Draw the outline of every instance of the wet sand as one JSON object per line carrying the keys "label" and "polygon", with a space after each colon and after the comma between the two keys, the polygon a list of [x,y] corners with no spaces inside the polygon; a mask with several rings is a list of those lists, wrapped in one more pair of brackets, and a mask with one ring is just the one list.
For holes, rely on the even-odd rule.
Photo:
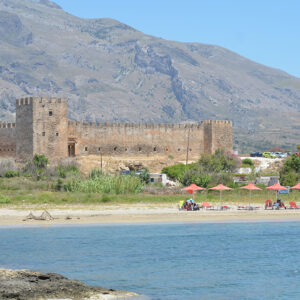
{"label": "wet sand", "polygon": [[[190,223],[213,222],[265,222],[300,221],[300,210],[283,209],[279,210],[264,210],[262,206],[259,210],[239,210],[233,205],[233,209],[225,211],[211,210],[189,211],[179,211],[175,204],[123,204],[118,206],[106,205],[100,205],[96,206],[90,205],[79,205],[51,206],[37,207],[33,206],[21,207],[12,207],[0,208],[0,225],[8,226],[57,225],[65,225],[112,224],[127,224],[150,223]],[[36,216],[40,216],[44,210],[48,211],[55,220],[25,220],[26,216],[31,212]]]}

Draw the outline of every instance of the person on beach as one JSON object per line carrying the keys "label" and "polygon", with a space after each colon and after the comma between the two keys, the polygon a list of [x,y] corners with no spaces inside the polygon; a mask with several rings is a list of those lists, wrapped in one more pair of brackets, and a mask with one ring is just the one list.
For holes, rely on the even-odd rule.
{"label": "person on beach", "polygon": [[286,209],[286,206],[285,206],[283,201],[281,199],[277,199],[277,200],[273,205],[274,208],[278,210],[282,207]]}

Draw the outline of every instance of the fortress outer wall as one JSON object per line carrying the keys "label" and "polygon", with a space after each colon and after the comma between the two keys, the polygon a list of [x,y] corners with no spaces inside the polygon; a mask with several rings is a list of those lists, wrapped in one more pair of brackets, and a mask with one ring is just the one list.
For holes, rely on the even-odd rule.
{"label": "fortress outer wall", "polygon": [[232,150],[233,145],[232,136],[232,121],[203,121],[199,124],[138,124],[116,123],[92,123],[71,121],[67,119],[67,100],[60,98],[40,98],[30,97],[18,99],[16,103],[16,123],[0,123],[0,156],[7,156],[21,158],[32,158],[34,154],[43,154],[50,158],[62,158],[75,155],[87,155],[91,154],[111,156],[167,156],[172,156],[178,160],[186,161],[187,152],[189,160],[198,160],[203,153],[212,154],[218,149]]}
{"label": "fortress outer wall", "polygon": [[171,155],[175,157],[185,159],[188,145],[189,143],[189,157],[199,158],[200,154],[203,153],[203,127],[199,124],[135,124],[113,123],[97,123],[77,122],[69,121],[68,130],[69,139],[75,141],[75,155],[99,154],[117,156],[123,155],[126,156],[136,156]]}
{"label": "fortress outer wall", "polygon": [[0,123],[0,157],[15,157],[16,155],[16,124],[14,123]]}

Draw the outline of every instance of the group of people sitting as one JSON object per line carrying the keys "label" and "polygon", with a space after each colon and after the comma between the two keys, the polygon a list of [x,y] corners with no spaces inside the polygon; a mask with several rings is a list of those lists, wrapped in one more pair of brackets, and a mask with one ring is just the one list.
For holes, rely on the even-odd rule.
{"label": "group of people sitting", "polygon": [[200,208],[200,206],[196,203],[195,203],[193,199],[189,199],[185,201],[180,201],[179,205],[179,209],[182,210],[192,211],[199,210]]}
{"label": "group of people sitting", "polygon": [[272,208],[270,209],[275,209],[280,210],[278,209],[282,208],[286,209],[286,207],[284,203],[281,199],[277,199],[273,204],[271,200],[267,200],[265,204],[265,209]]}
{"label": "group of people sitting", "polygon": [[[179,202],[179,210],[194,211],[202,209],[200,208],[204,208],[209,209],[207,208],[213,209],[213,207],[206,202],[203,202],[203,205],[200,206],[200,205],[196,203],[193,199],[189,199],[187,200],[183,200]],[[287,208],[284,203],[281,199],[277,199],[274,203],[270,200],[265,201],[265,209],[274,209],[278,210],[281,208],[287,209]],[[290,202],[290,208],[300,209],[300,206],[297,206],[294,202]],[[222,206],[220,210],[228,209],[231,207],[226,206]],[[249,206],[249,210],[250,208],[254,209],[258,209],[260,207],[253,207]],[[208,207],[205,205],[204,204],[208,204]],[[239,206],[238,210],[241,207]]]}

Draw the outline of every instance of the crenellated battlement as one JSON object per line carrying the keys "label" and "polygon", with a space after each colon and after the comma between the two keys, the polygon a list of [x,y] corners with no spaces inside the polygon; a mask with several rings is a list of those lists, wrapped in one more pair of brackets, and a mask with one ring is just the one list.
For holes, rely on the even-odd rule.
{"label": "crenellated battlement", "polygon": [[190,129],[194,130],[200,129],[201,125],[201,123],[188,124],[168,124],[160,123],[162,124],[148,123],[117,123],[103,122],[99,123],[95,122],[85,122],[75,121],[69,120],[68,123],[69,126],[81,127],[100,128],[112,128],[110,129],[121,128],[144,129],[183,129],[181,130]]}
{"label": "crenellated battlement", "polygon": [[35,102],[36,103],[43,104],[56,103],[58,104],[63,103],[67,103],[67,99],[65,98],[59,98],[51,97],[53,98],[39,97],[28,97],[24,98],[20,98],[16,100],[16,104],[17,106],[26,105],[31,105]]}
{"label": "crenellated battlement", "polygon": [[16,106],[27,105],[32,105],[33,101],[34,98],[32,97],[27,97],[25,98],[21,98],[16,100]]}
{"label": "crenellated battlement", "polygon": [[206,124],[232,124],[232,121],[226,120],[203,120],[205,121],[201,121],[201,124],[205,125]]}
{"label": "crenellated battlement", "polygon": [[16,123],[14,123],[2,122],[4,123],[0,122],[0,128],[15,128],[16,127]]}

